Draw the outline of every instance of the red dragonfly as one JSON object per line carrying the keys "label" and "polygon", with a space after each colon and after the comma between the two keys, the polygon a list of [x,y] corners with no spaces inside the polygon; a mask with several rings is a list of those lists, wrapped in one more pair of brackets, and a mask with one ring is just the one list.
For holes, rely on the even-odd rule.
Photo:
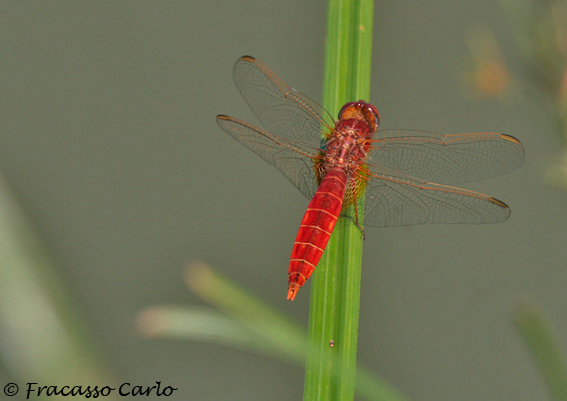
{"label": "red dragonfly", "polygon": [[345,104],[340,111],[337,121],[320,105],[287,85],[261,62],[250,56],[243,56],[234,64],[233,75],[238,90],[268,132],[240,120],[223,115],[217,116],[217,122],[223,130],[282,172],[310,201],[295,241],[291,256],[287,299],[293,300],[299,289],[311,275],[323,254],[340,213],[354,204],[355,218],[358,226],[357,199],[364,193],[364,225],[381,227],[413,225],[428,223],[464,223],[475,224],[504,222],[510,215],[510,209],[505,203],[490,196],[449,186],[457,183],[481,180],[513,171],[523,163],[524,151],[520,141],[509,135],[494,133],[443,135],[423,131],[394,129],[377,131],[380,120],[377,108],[361,100]]}

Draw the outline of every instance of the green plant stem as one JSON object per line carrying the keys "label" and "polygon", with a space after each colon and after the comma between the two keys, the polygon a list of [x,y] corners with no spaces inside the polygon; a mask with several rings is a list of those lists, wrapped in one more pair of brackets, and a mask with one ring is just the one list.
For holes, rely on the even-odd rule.
{"label": "green plant stem", "polygon": [[[341,217],[337,223],[326,250],[313,277],[310,310],[309,333],[309,345],[306,369],[304,400],[352,400],[354,396],[356,364],[362,249],[362,233],[355,223],[353,207],[347,211],[348,218]],[[361,0],[351,1],[329,0],[324,81],[324,107],[335,115],[345,102],[369,98],[373,5],[372,0]],[[362,224],[364,199],[358,199],[358,220]],[[330,346],[332,340],[335,346]]]}

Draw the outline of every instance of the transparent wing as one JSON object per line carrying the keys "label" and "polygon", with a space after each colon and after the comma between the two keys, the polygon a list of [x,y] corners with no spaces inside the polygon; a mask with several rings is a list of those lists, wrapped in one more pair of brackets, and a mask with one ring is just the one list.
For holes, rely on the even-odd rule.
{"label": "transparent wing", "polygon": [[256,153],[269,163],[273,165],[300,190],[300,192],[308,198],[312,198],[316,191],[318,185],[316,180],[315,163],[319,158],[318,147],[298,141],[291,141],[285,138],[281,138],[244,122],[224,115],[218,115],[217,122],[222,129],[235,139]]}
{"label": "transparent wing", "polygon": [[284,138],[306,142],[318,147],[321,142],[322,134],[326,135],[332,131],[335,125],[333,118],[322,106],[294,89],[288,86],[267,67],[259,61],[249,56],[243,56],[236,63],[233,70],[233,77],[239,91],[251,109],[266,129],[277,136]]}
{"label": "transparent wing", "polygon": [[[524,151],[519,141],[508,135],[490,133],[455,135],[441,135],[429,132],[409,130],[385,130],[377,133],[361,174],[354,176],[348,193],[357,193],[356,187],[365,181],[366,191],[365,224],[372,226],[396,226],[429,223],[494,223],[506,220],[510,214],[509,208],[502,202],[486,195],[448,186],[455,183],[485,179],[512,171],[523,163]],[[315,166],[320,160],[321,137],[332,132],[335,124],[331,115],[315,102],[288,86],[263,64],[252,57],[244,56],[236,62],[233,73],[235,82],[244,99],[269,132],[230,117],[218,116],[217,121],[223,130],[280,170],[306,197],[311,198],[317,189]]]}
{"label": "transparent wing", "polygon": [[453,184],[480,180],[489,178],[510,172],[520,167],[524,159],[524,151],[520,142],[512,136],[494,133],[482,133],[451,135],[442,135],[430,132],[411,130],[379,130],[375,135],[367,160],[370,168],[379,176],[383,173],[381,169],[385,167],[401,173],[427,181],[442,184]]}
{"label": "transparent wing", "polygon": [[369,226],[377,226],[381,227],[413,225],[431,223],[478,224],[504,222],[510,215],[510,210],[506,204],[492,197],[463,189],[430,183],[404,175],[394,173],[383,169],[381,175],[374,172],[366,187],[364,223]]}

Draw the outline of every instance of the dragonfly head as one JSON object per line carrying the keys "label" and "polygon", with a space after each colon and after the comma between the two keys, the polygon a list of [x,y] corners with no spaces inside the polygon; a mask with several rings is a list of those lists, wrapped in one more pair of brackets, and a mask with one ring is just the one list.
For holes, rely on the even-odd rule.
{"label": "dragonfly head", "polygon": [[341,109],[338,116],[339,121],[350,119],[356,119],[365,122],[369,128],[369,134],[375,133],[380,123],[380,117],[376,108],[363,100],[358,100],[360,101],[346,103]]}

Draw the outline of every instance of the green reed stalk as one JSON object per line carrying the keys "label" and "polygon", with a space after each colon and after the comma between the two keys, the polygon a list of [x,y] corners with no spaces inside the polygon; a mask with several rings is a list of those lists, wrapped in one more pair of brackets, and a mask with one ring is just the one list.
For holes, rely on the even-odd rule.
{"label": "green reed stalk", "polygon": [[[313,276],[310,309],[309,332],[309,349],[307,357],[304,400],[330,401],[335,400],[345,401],[354,399],[359,309],[362,249],[362,234],[352,218],[340,217],[326,250]],[[335,116],[344,103],[361,99],[369,100],[373,9],[373,0],[329,0],[325,59],[323,106]],[[358,214],[360,225],[363,218],[364,200],[359,198]]]}

